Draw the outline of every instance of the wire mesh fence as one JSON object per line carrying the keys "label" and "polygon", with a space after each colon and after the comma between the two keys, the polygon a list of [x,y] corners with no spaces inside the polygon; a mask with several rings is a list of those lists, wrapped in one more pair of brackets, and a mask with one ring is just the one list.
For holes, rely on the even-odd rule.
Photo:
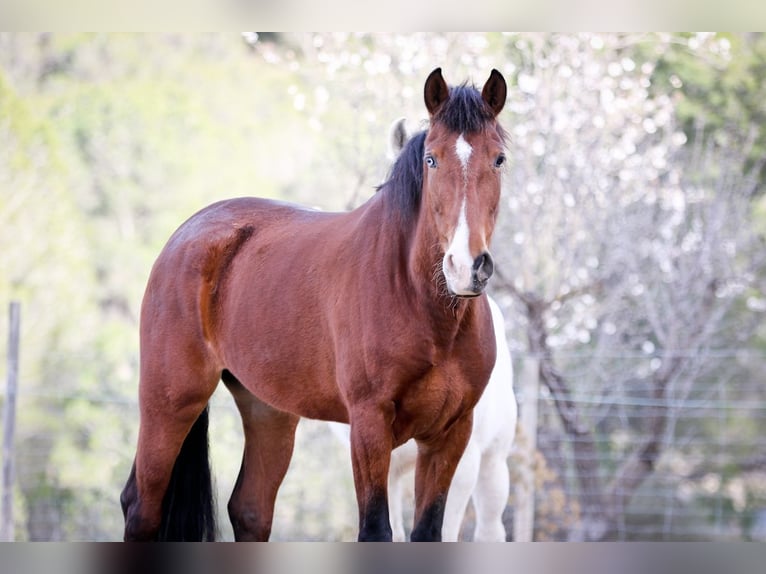
{"label": "wire mesh fence", "polygon": [[[615,481],[627,461],[656,431],[646,426],[660,412],[667,416],[650,470],[614,518],[615,526],[602,540],[766,540],[766,382],[760,379],[766,356],[755,353],[747,370],[721,379],[713,375],[696,380],[686,391],[656,399],[628,384],[595,392],[591,381],[570,377],[572,396],[554,396],[541,384],[535,397],[538,408],[536,451],[531,457],[523,456],[524,432],[518,434],[516,449],[508,461],[513,484],[517,484],[525,464],[535,477],[533,540],[574,540],[586,521],[593,519],[583,501],[596,500],[603,515],[614,513]],[[138,423],[137,401],[131,395],[106,397],[95,393],[42,391],[21,387],[18,399],[17,473],[14,491],[17,540],[119,540],[123,534],[119,494],[130,469]],[[318,421],[303,421],[299,429],[293,461],[279,495],[272,539],[280,540],[354,540],[356,535],[356,507],[348,448]],[[242,451],[242,436],[238,414],[223,386],[213,397],[210,428],[213,470],[216,477],[222,540],[232,539],[224,507],[236,479]],[[571,436],[562,426],[556,406],[563,399],[574,405],[589,436]],[[515,539],[513,518],[519,499],[512,487],[504,519],[509,540]],[[515,356],[517,390],[522,383],[524,356]],[[592,441],[591,461],[575,446],[581,441]],[[462,538],[470,541],[472,511],[469,506]],[[517,391],[520,413],[524,418],[526,395]],[[621,357],[632,368],[645,357]],[[732,357],[717,357],[717,361],[737,361]]]}
{"label": "wire mesh fence", "polygon": [[[754,352],[747,355],[759,368],[735,369],[735,375],[718,376],[733,369],[712,369],[711,374],[688,380],[681,376],[663,396],[651,396],[648,390],[629,382],[613,386],[594,385],[584,378],[570,377],[571,395],[554,396],[543,386],[538,396],[537,446],[539,454],[540,487],[536,491],[535,539],[571,539],[586,511],[584,501],[613,519],[614,526],[601,540],[756,540],[764,537],[763,523],[766,512],[766,443],[763,438],[766,427],[766,381],[759,380],[766,362],[764,355]],[[579,436],[567,432],[560,421],[556,405],[562,400],[575,409],[586,432]],[[733,363],[741,359],[742,351],[716,352],[715,361]],[[651,360],[640,356],[619,357],[626,370],[637,369],[639,363]],[[619,484],[631,484],[631,492],[620,492]],[[577,448],[585,443],[594,446],[588,450]],[[651,443],[653,451],[644,452]]]}

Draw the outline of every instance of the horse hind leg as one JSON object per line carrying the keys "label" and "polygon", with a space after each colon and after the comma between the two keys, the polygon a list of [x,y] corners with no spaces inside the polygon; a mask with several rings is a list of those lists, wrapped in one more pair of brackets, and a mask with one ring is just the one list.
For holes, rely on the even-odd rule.
{"label": "horse hind leg", "polygon": [[136,457],[128,480],[120,498],[125,520],[124,540],[129,541],[170,540],[212,540],[215,536],[215,524],[212,489],[207,447],[207,412],[206,403],[191,406],[174,415],[172,409],[161,413],[143,412]]}
{"label": "horse hind leg", "polygon": [[[120,498],[125,519],[124,540],[211,540],[215,535],[213,500],[208,453],[207,420],[207,404],[218,383],[219,375],[203,361],[167,361],[173,354],[162,352],[151,353],[147,351],[142,359],[140,389],[140,424],[137,450],[132,471]],[[147,349],[156,349],[156,346],[147,345]]]}
{"label": "horse hind leg", "polygon": [[245,441],[243,458],[239,474],[228,505],[228,511],[236,541],[267,541],[270,537],[277,494],[289,466],[293,451],[296,430],[300,417],[277,410],[266,404],[251,393],[229,372],[225,371],[222,379],[234,398],[242,419]]}

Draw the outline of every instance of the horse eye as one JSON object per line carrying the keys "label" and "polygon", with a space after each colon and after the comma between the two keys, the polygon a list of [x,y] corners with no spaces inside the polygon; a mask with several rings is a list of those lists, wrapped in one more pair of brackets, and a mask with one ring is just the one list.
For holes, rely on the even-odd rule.
{"label": "horse eye", "polygon": [[425,158],[426,165],[431,168],[435,168],[437,163],[434,157],[428,154]]}
{"label": "horse eye", "polygon": [[498,168],[502,166],[506,159],[505,155],[501,154],[502,155],[499,155],[495,161],[495,167]]}

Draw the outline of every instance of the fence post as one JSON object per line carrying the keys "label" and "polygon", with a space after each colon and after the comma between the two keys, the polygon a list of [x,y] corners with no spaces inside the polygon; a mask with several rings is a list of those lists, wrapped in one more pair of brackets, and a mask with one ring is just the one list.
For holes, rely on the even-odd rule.
{"label": "fence post", "polygon": [[523,359],[520,380],[519,407],[520,433],[524,440],[517,442],[517,448],[521,447],[522,464],[519,470],[520,478],[515,487],[514,530],[514,542],[529,542],[533,541],[535,506],[535,472],[534,465],[537,437],[539,382],[539,361],[537,357],[530,356]]}
{"label": "fence post", "polygon": [[8,367],[7,382],[7,388],[3,412],[3,446],[2,487],[2,509],[0,517],[0,541],[12,542],[15,538],[13,508],[14,474],[14,436],[19,363],[20,317],[20,302],[12,301],[9,306],[9,330],[7,363]]}

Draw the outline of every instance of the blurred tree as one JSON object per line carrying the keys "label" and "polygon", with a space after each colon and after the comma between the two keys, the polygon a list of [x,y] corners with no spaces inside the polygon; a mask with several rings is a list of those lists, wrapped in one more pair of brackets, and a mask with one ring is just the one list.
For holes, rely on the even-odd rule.
{"label": "blurred tree", "polygon": [[[524,320],[529,354],[540,359],[540,376],[552,397],[571,450],[571,465],[578,483],[583,522],[569,532],[569,539],[615,539],[632,497],[658,464],[669,428],[674,425],[672,404],[682,404],[702,376],[716,365],[708,350],[738,346],[751,339],[758,318],[739,312],[742,303],[766,269],[757,239],[747,224],[762,162],[750,163],[747,149],[691,146],[675,121],[675,90],[651,92],[654,61],[633,60],[622,48],[635,42],[631,37],[608,35],[549,35],[518,38],[508,46],[519,90],[511,93],[511,165],[507,185],[507,208],[495,240],[503,288],[512,295]],[[624,391],[655,407],[628,425],[609,424],[611,395]],[[632,450],[613,451],[614,468],[604,467],[599,452],[608,436],[625,429],[636,436]],[[649,364],[629,371],[615,357],[644,354]],[[578,400],[585,397],[601,411],[597,417]],[[566,358],[567,351],[587,350],[587,356]],[[566,373],[580,372],[576,388]]]}
{"label": "blurred tree", "polygon": [[[312,177],[300,181],[297,189],[291,191],[293,199],[333,209],[347,209],[358,205],[374,193],[374,187],[384,180],[389,160],[384,156],[385,142],[382,138],[395,118],[406,117],[423,129],[428,118],[422,103],[422,86],[425,78],[436,66],[442,66],[450,83],[469,81],[480,84],[487,78],[492,64],[487,51],[495,37],[482,34],[407,34],[318,33],[314,34],[281,34],[278,45],[259,36],[252,43],[254,53],[273,67],[290,67],[296,74],[286,94],[296,110],[305,116],[315,137],[321,139],[324,154],[311,164],[307,171]],[[318,190],[335,190],[332,197],[317,194]]]}
{"label": "blurred tree", "polygon": [[748,159],[744,169],[749,170],[756,164],[760,165],[759,177],[762,185],[766,179],[766,170],[761,159],[766,155],[766,110],[763,105],[766,95],[766,33],[689,33],[663,37],[661,41],[639,42],[635,51],[656,61],[652,77],[652,92],[659,93],[675,90],[677,94],[677,115],[680,125],[690,142],[704,145],[709,142],[719,147],[739,147]]}
{"label": "blurred tree", "polygon": [[280,92],[290,79],[290,72],[255,64],[240,36],[0,34],[0,150],[0,219],[1,295],[23,298],[27,328],[22,341],[22,395],[27,397],[20,426],[20,440],[30,437],[19,466],[28,506],[30,539],[101,539],[119,536],[121,520],[117,498],[130,466],[129,456],[136,430],[137,332],[138,307],[151,264],[172,230],[194,211],[215,200],[238,195],[279,196],[280,188],[295,179],[292,155],[302,156],[303,119],[289,113]]}
{"label": "blurred tree", "polygon": [[60,408],[42,404],[30,410],[29,397],[45,387],[61,392],[70,387],[73,362],[67,356],[90,342],[89,331],[79,331],[73,317],[87,325],[87,299],[92,292],[93,277],[88,268],[86,246],[78,232],[83,221],[68,191],[71,180],[62,158],[61,146],[50,123],[20,97],[0,69],[0,168],[0,269],[0,299],[7,301],[13,298],[21,300],[25,315],[22,331],[17,476],[27,507],[20,515],[29,514],[29,539],[55,539],[61,537],[55,523],[39,530],[30,526],[50,523],[31,520],[36,515],[56,515],[61,492],[51,480],[50,468],[54,437],[64,429]]}
{"label": "blurred tree", "polygon": [[[482,83],[493,66],[513,83],[503,121],[512,134],[507,187],[495,247],[505,304],[515,351],[543,356],[543,379],[558,406],[558,424],[551,422],[541,432],[567,435],[585,488],[579,511],[586,520],[569,536],[587,538],[611,535],[633,493],[644,483],[664,451],[652,437],[693,431],[713,437],[714,423],[688,428],[671,416],[641,423],[626,410],[627,427],[614,426],[610,391],[624,390],[652,404],[668,405],[721,387],[704,387],[706,372],[725,380],[734,375],[714,360],[709,348],[751,345],[764,309],[764,267],[755,233],[766,230],[766,203],[757,197],[762,177],[763,35],[311,34],[270,35],[0,34],[0,299],[20,298],[24,305],[19,433],[27,538],[118,539],[122,529],[117,497],[127,474],[136,430],[137,318],[141,295],[152,262],[172,231],[197,208],[235,194],[279,197],[335,210],[363,202],[385,176],[384,137],[392,120],[401,116],[423,125],[422,80],[435,67],[442,66],[449,81]],[[317,498],[307,491],[323,465],[297,463],[306,473],[285,490],[283,504],[303,509],[282,534],[294,538],[310,512],[331,513],[332,496]],[[213,418],[216,457],[239,459],[238,423],[222,402]],[[690,480],[731,461],[695,458]],[[237,461],[217,466],[222,491],[236,479]],[[622,463],[596,467],[586,461],[595,448]],[[740,415],[733,423],[745,434],[761,433],[758,423]],[[762,363],[737,359],[731,363],[740,372],[758,372]],[[575,399],[585,395],[599,404],[586,412]],[[318,537],[325,520],[313,518],[310,537]],[[608,356],[640,357],[631,368]]]}

